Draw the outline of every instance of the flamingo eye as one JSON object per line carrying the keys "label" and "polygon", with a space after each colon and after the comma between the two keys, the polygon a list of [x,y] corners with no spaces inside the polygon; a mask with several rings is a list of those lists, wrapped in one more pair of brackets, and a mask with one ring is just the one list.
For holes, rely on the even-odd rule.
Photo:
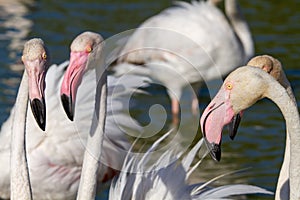
{"label": "flamingo eye", "polygon": [[90,46],[89,45],[86,49],[86,52],[89,53],[92,51],[92,47]]}
{"label": "flamingo eye", "polygon": [[226,83],[225,85],[227,90],[231,90],[233,87],[232,83]]}
{"label": "flamingo eye", "polygon": [[42,54],[42,58],[45,60],[47,57],[47,55],[44,51]]}

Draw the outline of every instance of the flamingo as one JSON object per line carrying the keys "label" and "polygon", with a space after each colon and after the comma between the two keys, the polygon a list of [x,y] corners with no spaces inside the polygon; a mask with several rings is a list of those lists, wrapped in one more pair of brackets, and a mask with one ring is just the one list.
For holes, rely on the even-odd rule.
{"label": "flamingo", "polygon": [[[289,95],[293,100],[295,104],[297,104],[290,84],[283,70],[282,71],[282,66],[280,61],[268,55],[264,55],[260,56],[257,56],[250,60],[247,65],[252,66],[256,66],[261,68],[267,72],[275,78],[286,90]],[[290,143],[289,134],[286,134],[286,143],[284,159],[280,172],[276,189],[277,192],[275,194],[275,199],[284,199],[288,200],[289,198],[289,182],[288,184],[289,178],[289,174],[288,176],[289,171],[290,149]]]}
{"label": "flamingo", "polygon": [[[61,86],[63,81],[66,70],[69,66],[69,61],[66,61],[59,65],[51,65],[47,71],[46,80],[47,86],[45,90],[46,112],[45,131],[42,131],[35,121],[34,115],[30,112],[27,113],[26,133],[28,138],[26,143],[27,155],[33,199],[75,199],[77,194],[81,174],[83,159],[89,131],[92,125],[93,114],[95,108],[96,80],[96,75],[94,70],[88,70],[83,74],[81,82],[76,93],[76,114],[73,118],[73,123],[66,115],[60,97]],[[108,75],[108,99],[105,132],[101,157],[102,164],[100,164],[97,179],[98,183],[97,192],[106,187],[112,177],[121,169],[123,161],[130,146],[123,129],[119,127],[129,126],[138,133],[141,127],[130,124],[131,120],[130,116],[124,114],[123,98],[127,98],[127,94],[134,92],[140,92],[135,87],[144,84],[145,80],[138,76],[131,75],[128,79],[119,78]],[[10,167],[11,129],[15,107],[13,107],[10,115],[6,122],[1,126],[0,141],[0,159],[1,163],[0,184],[0,197],[6,199],[10,197]]]}
{"label": "flamingo", "polygon": [[45,103],[44,99],[45,79],[45,75],[49,64],[48,53],[43,41],[39,38],[35,38],[25,42],[22,59],[25,66],[25,71],[24,71],[16,101],[16,105],[12,115],[13,121],[12,126],[11,143],[11,199],[32,199],[32,195],[29,175],[27,163],[26,146],[26,118],[28,106],[28,99],[30,99],[31,110],[40,128],[44,130],[45,126]]}
{"label": "flamingo", "polygon": [[[158,156],[154,158],[155,162],[149,166],[149,161],[158,153],[162,153],[157,148],[160,143],[165,139],[166,139],[170,132],[168,132],[152,144],[148,151],[140,157],[134,156],[128,157],[133,153],[129,151],[128,156],[125,160],[123,167],[119,176],[114,179],[110,187],[109,199],[113,200],[142,199],[148,200],[153,199],[157,200],[164,199],[171,199],[175,200],[188,199],[194,200],[199,199],[224,199],[234,195],[253,194],[259,193],[269,195],[273,193],[261,188],[252,185],[238,184],[222,186],[214,188],[207,187],[213,182],[226,175],[225,174],[204,183],[197,183],[190,186],[187,182],[189,177],[193,172],[201,163],[206,154],[192,167],[192,162],[203,144],[203,138],[184,156],[182,158],[183,152],[175,153],[172,149],[168,149]],[[181,157],[181,161],[176,162]]]}
{"label": "flamingo", "polygon": [[[61,99],[66,113],[71,121],[73,120],[75,102],[76,100],[76,95],[78,87],[81,82],[84,73],[88,70],[94,70],[96,74],[95,86],[97,91],[95,97],[95,109],[92,120],[93,120],[89,135],[87,140],[86,151],[85,149],[83,164],[78,193],[77,199],[94,199],[96,195],[97,185],[97,177],[100,158],[102,150],[103,135],[106,115],[107,81],[107,76],[105,72],[105,65],[101,66],[100,59],[101,58],[102,44],[103,39],[100,34],[89,32],[84,32],[76,37],[71,44],[70,63],[63,80],[61,88]],[[100,67],[95,66],[100,64]]]}
{"label": "flamingo", "polygon": [[[260,68],[268,73],[276,79],[287,91],[291,98],[293,98],[296,104],[296,100],[293,94],[293,92],[290,84],[286,77],[286,76],[282,68],[281,62],[275,58],[269,55],[262,55],[254,57],[247,63],[247,65]],[[233,120],[229,125],[230,138],[233,140],[237,132],[237,129],[239,125],[241,119],[242,111],[241,113],[236,115]],[[214,143],[211,148],[211,149],[210,153],[213,159],[219,161],[221,158],[221,148],[219,144]],[[286,140],[289,140],[288,136]]]}
{"label": "flamingo", "polygon": [[[73,41],[71,45],[70,62],[61,85],[60,95],[64,109],[69,119],[72,121],[74,116],[77,92],[83,81],[81,81],[85,74],[91,73],[95,73],[93,82],[88,82],[96,89],[94,113],[85,151],[81,176],[77,199],[95,199],[97,188],[97,175],[99,170],[103,172],[103,169],[99,168],[99,163],[105,161],[102,154],[107,154],[106,160],[110,160],[111,152],[104,153],[103,140],[106,136],[104,134],[104,128],[106,116],[107,80],[106,69],[104,56],[102,56],[104,43],[100,34],[88,31],[86,31],[78,35]],[[130,79],[120,84],[126,88],[139,86],[145,79],[138,77],[139,78],[130,77]],[[116,119],[116,112],[114,112],[110,108],[109,113],[113,114],[112,120],[121,121]],[[108,104],[111,106],[116,106],[109,99]],[[126,117],[127,118],[131,116],[127,116],[120,120],[127,123]],[[118,149],[114,151],[118,154],[122,153]],[[111,165],[111,163],[105,163],[103,164]],[[117,169],[122,169],[119,165]],[[117,141],[110,140],[114,143]],[[107,134],[110,134],[108,129]],[[139,125],[136,129],[140,128]],[[124,147],[123,150],[127,150]]]}
{"label": "flamingo", "polygon": [[299,145],[300,139],[299,135],[300,127],[299,115],[294,96],[291,90],[288,90],[289,86],[287,79],[281,84],[273,77],[259,68],[251,66],[245,66],[239,68],[230,74],[225,80],[220,90],[204,111],[200,121],[203,133],[207,141],[207,145],[214,151],[214,146],[220,145],[221,139],[221,133],[223,126],[231,122],[236,115],[252,105],[257,101],[265,97],[271,99],[280,109],[285,118],[287,130],[286,148],[284,162],[282,166],[279,179],[276,190],[275,199],[287,199],[296,200],[300,199],[300,175],[299,171],[300,163],[299,156],[300,150]]}
{"label": "flamingo", "polygon": [[[181,97],[182,89],[189,88],[190,83],[196,92],[202,83],[213,79],[220,78],[234,69],[238,66],[245,64],[253,56],[254,48],[250,30],[240,10],[236,0],[225,0],[225,5],[226,17],[215,5],[220,1],[212,0],[206,2],[200,1],[192,1],[191,3],[181,2],[177,2],[176,6],[167,9],[145,21],[139,28],[135,30],[123,49],[120,53],[120,57],[116,63],[112,68],[116,75],[121,75],[127,73],[133,73],[148,76],[160,84],[166,87],[171,100],[172,111],[174,122],[178,121],[179,105],[178,99]],[[192,108],[193,113],[197,113],[198,105],[196,95],[193,95]]]}

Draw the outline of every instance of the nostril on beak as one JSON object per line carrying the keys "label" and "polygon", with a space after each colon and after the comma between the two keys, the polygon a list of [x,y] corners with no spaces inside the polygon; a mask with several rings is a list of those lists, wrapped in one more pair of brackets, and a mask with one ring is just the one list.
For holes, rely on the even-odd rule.
{"label": "nostril on beak", "polygon": [[210,110],[213,109],[215,105],[215,103],[213,104],[207,108]]}

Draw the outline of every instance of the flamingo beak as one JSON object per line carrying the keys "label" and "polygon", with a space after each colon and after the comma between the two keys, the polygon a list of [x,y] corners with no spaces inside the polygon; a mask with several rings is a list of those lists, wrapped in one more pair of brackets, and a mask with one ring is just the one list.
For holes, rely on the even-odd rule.
{"label": "flamingo beak", "polygon": [[239,125],[241,120],[242,112],[240,112],[240,113],[234,116],[232,120],[229,124],[229,137],[232,139],[230,140],[234,140],[235,136],[236,136]]}
{"label": "flamingo beak", "polygon": [[44,60],[40,58],[39,59],[31,60],[27,60],[23,59],[24,64],[27,71],[28,76],[29,90],[29,99],[32,112],[37,123],[42,130],[45,131],[46,121],[46,108],[44,95],[45,83],[45,76],[47,68],[45,60]]}
{"label": "flamingo beak", "polygon": [[36,121],[41,129],[44,131],[45,131],[46,121],[46,111],[45,100],[43,96],[41,99],[34,98],[36,99],[30,100],[30,102],[31,108]]}
{"label": "flamingo beak", "polygon": [[70,63],[65,73],[61,88],[61,99],[63,107],[68,117],[71,121],[73,121],[75,109],[75,104],[77,91],[80,84],[87,65],[88,55],[88,53],[84,52],[71,52],[70,59]]}
{"label": "flamingo beak", "polygon": [[229,100],[229,95],[228,91],[223,88],[222,87],[215,97],[210,103],[204,111],[201,117],[200,121],[202,132],[206,142],[207,147],[210,151],[210,154],[215,161],[220,161],[221,157],[221,149],[222,131],[224,126],[228,124],[232,123],[231,127],[233,127],[232,130],[231,137],[234,138],[240,118],[238,116],[236,121],[233,121],[236,115],[235,115]]}

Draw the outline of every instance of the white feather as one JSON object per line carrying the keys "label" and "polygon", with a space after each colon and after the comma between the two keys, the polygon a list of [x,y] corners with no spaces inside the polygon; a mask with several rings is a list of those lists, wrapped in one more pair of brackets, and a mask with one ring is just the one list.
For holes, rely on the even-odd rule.
{"label": "white feather", "polygon": [[192,162],[203,143],[203,139],[201,139],[185,157],[183,157],[181,162],[173,161],[179,159],[178,153],[174,155],[174,151],[168,150],[162,154],[160,158],[155,163],[150,166],[147,166],[148,162],[151,158],[153,150],[154,152],[159,144],[167,137],[169,133],[167,133],[154,143],[142,157],[141,159],[133,156],[129,158],[130,152],[129,153],[119,177],[114,179],[110,188],[109,199],[114,200],[127,200],[131,199],[140,200],[144,199],[149,200],[158,200],[162,199],[167,200],[176,200],[189,199],[193,200],[212,199],[224,199],[234,195],[255,194],[274,194],[262,188],[250,185],[244,185],[240,184],[223,186],[215,188],[211,188],[207,187],[210,183],[223,176],[217,177],[206,184],[205,183],[201,183],[190,185],[187,183],[188,175],[188,170],[191,166]]}

